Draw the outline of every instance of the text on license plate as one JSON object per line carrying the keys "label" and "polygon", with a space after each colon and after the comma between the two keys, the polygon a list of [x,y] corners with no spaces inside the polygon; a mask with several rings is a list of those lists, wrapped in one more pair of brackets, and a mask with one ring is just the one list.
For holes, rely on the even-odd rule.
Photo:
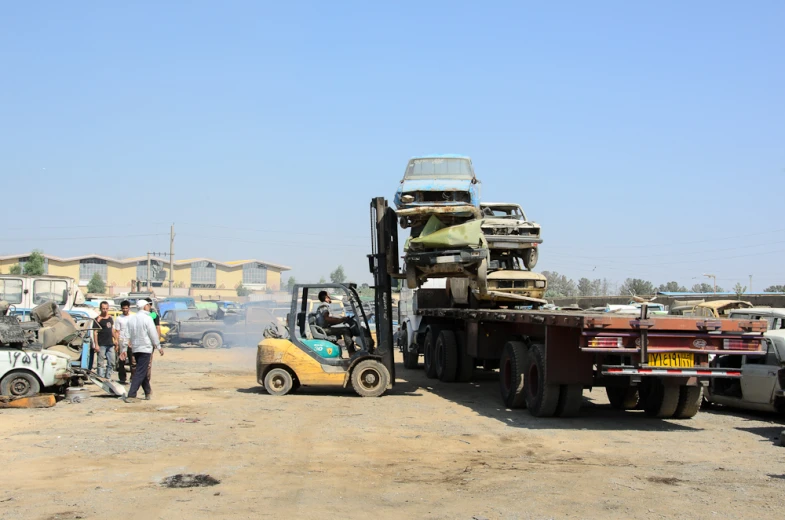
{"label": "text on license plate", "polygon": [[648,353],[648,365],[651,366],[670,367],[689,368],[694,366],[694,355],[691,353]]}

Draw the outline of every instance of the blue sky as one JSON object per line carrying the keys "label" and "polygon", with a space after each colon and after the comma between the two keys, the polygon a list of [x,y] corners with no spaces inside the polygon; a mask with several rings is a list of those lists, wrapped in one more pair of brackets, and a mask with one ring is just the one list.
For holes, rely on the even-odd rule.
{"label": "blue sky", "polygon": [[572,277],[645,278],[657,283],[674,279],[690,286],[711,271],[725,287],[754,275],[753,289],[784,282],[785,70],[783,64],[785,5],[781,2],[521,2],[484,4],[468,2],[357,3],[229,2],[21,2],[4,4],[0,13],[0,170],[3,180],[3,209],[13,226],[0,232],[0,255],[38,248],[61,257],[89,253],[130,256],[168,249],[168,224],[176,223],[178,257],[209,256],[224,260],[253,257],[292,266],[298,280],[315,280],[342,263],[353,280],[368,281],[369,198],[393,195],[409,157],[425,153],[460,153],[472,156],[486,201],[518,201],[544,228],[539,270],[556,270]]}

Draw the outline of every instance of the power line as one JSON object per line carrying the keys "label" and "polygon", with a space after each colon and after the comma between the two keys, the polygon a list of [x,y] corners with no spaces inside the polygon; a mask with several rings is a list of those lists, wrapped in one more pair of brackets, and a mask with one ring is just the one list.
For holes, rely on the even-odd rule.
{"label": "power line", "polygon": [[121,235],[90,236],[74,237],[52,237],[40,238],[42,237],[34,238],[29,237],[23,238],[2,238],[0,241],[9,242],[32,241],[70,240],[85,240],[104,239],[127,238],[161,236],[169,236],[165,233],[160,233],[156,234],[143,234]]}
{"label": "power line", "polygon": [[[319,237],[324,237],[324,233],[313,233],[301,232],[286,230],[257,229],[255,228],[245,228],[233,226],[225,226],[185,222],[180,222],[179,224],[208,228],[225,229],[239,231],[249,231],[261,233],[270,233],[292,235],[312,236]],[[368,239],[370,237],[363,235],[344,235],[344,236],[362,238]]]}
{"label": "power line", "polygon": [[768,246],[778,244],[784,244],[785,240],[781,241],[778,241],[752,245],[710,250],[687,252],[653,254],[635,255],[620,255],[596,257],[558,253],[547,253],[550,255],[574,258],[581,258],[591,260],[609,260],[613,261],[618,258],[639,258],[662,257],[668,257],[709,253],[741,250],[758,247]]}
{"label": "power line", "polygon": [[[309,242],[303,242],[299,243],[295,242],[286,242],[263,240],[251,240],[239,238],[222,236],[210,236],[198,235],[187,233],[179,233],[180,236],[188,236],[196,238],[215,240],[229,240],[235,242],[269,245],[280,245],[313,248],[330,248],[334,249],[351,248],[364,248],[365,246],[354,244],[339,244],[333,243],[329,244],[325,244]],[[324,237],[324,235],[319,236]]]}
{"label": "power line", "polygon": [[[663,247],[678,245],[704,243],[722,240],[723,241],[727,241],[732,239],[743,238],[754,236],[768,235],[769,236],[781,232],[785,232],[785,228],[775,230],[753,233],[746,233],[742,235],[717,237],[699,240],[694,240],[679,242],[673,242],[657,244],[639,245],[629,245],[617,246],[603,245],[602,247],[606,249],[640,248]],[[555,246],[558,247],[570,247],[568,246]]]}

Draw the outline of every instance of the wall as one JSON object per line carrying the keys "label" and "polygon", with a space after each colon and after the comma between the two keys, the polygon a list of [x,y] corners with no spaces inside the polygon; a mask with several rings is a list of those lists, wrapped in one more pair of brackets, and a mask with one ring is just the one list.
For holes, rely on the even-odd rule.
{"label": "wall", "polygon": [[281,286],[281,272],[273,270],[270,268],[268,268],[267,273],[267,286],[269,290],[274,291],[279,291]]}
{"label": "wall", "polygon": [[[592,307],[599,307],[608,304],[628,304],[632,299],[628,296],[608,296],[606,297],[571,297],[567,298],[547,299],[558,306],[577,305],[584,309]],[[771,295],[742,295],[741,300],[748,301],[755,306],[785,307],[785,294],[773,294]],[[654,301],[670,307],[676,302],[688,300],[694,300],[705,299],[700,297],[682,297],[678,298],[659,296]],[[724,296],[720,297],[706,297],[705,301],[736,299],[733,297]]]}

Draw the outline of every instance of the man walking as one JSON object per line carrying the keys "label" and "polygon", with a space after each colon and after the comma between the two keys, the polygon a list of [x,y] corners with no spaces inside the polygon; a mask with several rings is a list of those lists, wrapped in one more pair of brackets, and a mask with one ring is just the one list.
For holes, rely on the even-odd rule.
{"label": "man walking", "polygon": [[148,370],[154,347],[163,356],[163,352],[154,323],[150,315],[151,303],[143,298],[137,301],[138,312],[128,320],[128,328],[131,350],[136,363],[136,368],[133,375],[126,402],[135,402],[140,385],[145,393],[145,399],[149,400],[152,395]]}
{"label": "man walking", "polygon": [[97,376],[106,378],[110,380],[115,362],[115,345],[113,329],[114,321],[112,317],[108,315],[109,305],[105,300],[100,303],[100,316],[95,321],[100,329],[93,333],[94,344],[93,348],[95,353],[97,353],[99,358],[98,363]]}
{"label": "man walking", "polygon": [[[130,311],[130,301],[124,300],[121,304],[121,310],[122,314],[115,319],[114,329],[115,339],[118,348],[117,352],[118,356],[118,362],[117,367],[120,384],[128,384],[128,379],[125,364],[125,360],[130,354],[128,352],[130,339],[129,334],[129,322],[131,318]],[[131,361],[131,374],[133,374],[135,362]]]}

